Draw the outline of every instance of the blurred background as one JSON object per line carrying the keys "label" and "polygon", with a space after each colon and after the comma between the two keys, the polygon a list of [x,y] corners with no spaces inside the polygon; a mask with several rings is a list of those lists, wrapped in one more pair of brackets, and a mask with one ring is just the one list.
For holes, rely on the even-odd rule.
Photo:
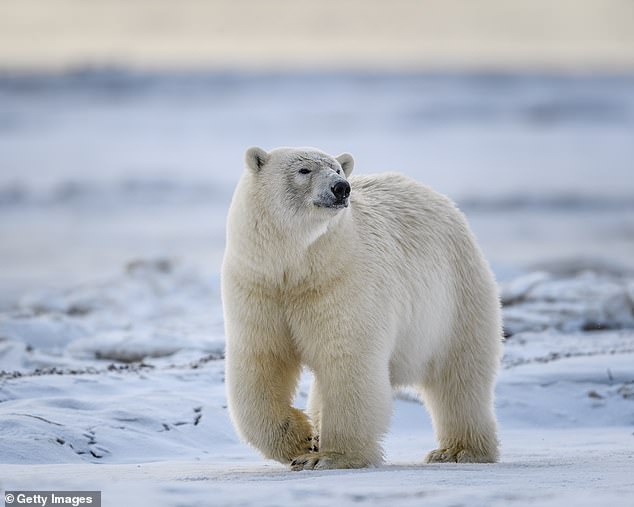
{"label": "blurred background", "polygon": [[634,2],[627,0],[444,1],[282,0],[181,0],[0,0],[0,308],[10,306],[33,289],[63,287],[112,275],[136,258],[176,258],[208,275],[218,276],[224,244],[224,221],[231,194],[243,168],[243,152],[250,146],[314,146],[334,154],[347,150],[355,156],[357,174],[399,170],[451,196],[465,212],[500,280],[540,266],[586,266],[615,273],[634,269]]}
{"label": "blurred background", "polygon": [[[214,500],[261,506],[264,490],[276,504],[296,504],[299,497],[324,504],[418,502],[423,495],[436,505],[555,505],[626,504],[632,497],[631,466],[634,405],[634,0],[261,0],[0,0],[0,488],[34,490],[50,483],[56,489],[103,489],[105,506],[111,501],[116,477],[135,482],[133,492],[143,505],[207,505],[211,485]],[[469,480],[449,469],[425,486],[414,467],[380,471],[381,476],[349,474],[288,482],[237,438],[228,416],[224,382],[224,328],[219,282],[228,205],[244,166],[244,151],[253,144],[269,149],[281,146],[314,146],[332,154],[348,151],[355,156],[355,174],[400,171],[450,196],[464,211],[499,281],[506,341],[496,394],[504,461],[492,476],[490,468],[473,469]],[[431,426],[414,392],[399,393],[385,452],[396,463],[416,463],[435,443]],[[138,464],[120,468],[28,467],[34,463],[81,463]],[[311,374],[304,373],[294,402],[305,407]]]}

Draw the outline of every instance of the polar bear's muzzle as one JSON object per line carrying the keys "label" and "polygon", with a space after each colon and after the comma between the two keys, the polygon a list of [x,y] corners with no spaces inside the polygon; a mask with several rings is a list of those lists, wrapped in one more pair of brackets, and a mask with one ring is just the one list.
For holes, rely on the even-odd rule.
{"label": "polar bear's muzzle", "polygon": [[334,208],[336,209],[348,207],[349,204],[350,186],[346,180],[340,179],[330,187],[330,192],[320,195],[318,200],[314,201],[314,204],[319,207],[328,208]]}

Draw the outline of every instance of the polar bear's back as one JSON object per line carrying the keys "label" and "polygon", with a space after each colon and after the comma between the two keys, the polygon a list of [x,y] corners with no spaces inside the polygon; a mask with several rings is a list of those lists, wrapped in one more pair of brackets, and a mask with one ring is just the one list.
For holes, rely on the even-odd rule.
{"label": "polar bear's back", "polygon": [[495,292],[494,280],[489,267],[480,250],[463,214],[449,198],[403,175],[395,173],[386,173],[377,175],[350,177],[352,213],[358,240],[362,242],[367,260],[372,259],[383,265],[387,264],[400,271],[403,276],[419,275],[414,279],[424,281],[435,276],[442,277],[446,287],[446,276],[454,276],[454,286],[460,291],[465,287]]}
{"label": "polar bear's back", "polygon": [[396,173],[385,173],[377,175],[350,177],[350,183],[352,188],[351,199],[355,221],[355,226],[360,233],[360,237],[371,241],[381,235],[381,242],[390,244],[398,250],[402,250],[398,255],[402,260],[401,253],[418,257],[422,255],[446,257],[456,249],[478,249],[463,215],[448,198],[406,176]]}
{"label": "polar bear's back", "polygon": [[[477,341],[484,340],[479,346],[495,349],[498,345],[489,337],[499,335],[499,307],[494,279],[489,267],[481,253],[463,215],[450,199],[403,175],[388,173],[379,175],[351,177],[351,204],[357,238],[360,243],[366,271],[382,281],[374,290],[375,295],[398,319],[398,335],[392,359],[395,384],[406,384],[420,372],[421,357],[428,357],[428,350],[443,351],[447,344],[460,335],[469,334],[470,321],[488,320],[490,329],[488,336],[472,337]],[[497,359],[497,352],[492,351],[491,356]]]}

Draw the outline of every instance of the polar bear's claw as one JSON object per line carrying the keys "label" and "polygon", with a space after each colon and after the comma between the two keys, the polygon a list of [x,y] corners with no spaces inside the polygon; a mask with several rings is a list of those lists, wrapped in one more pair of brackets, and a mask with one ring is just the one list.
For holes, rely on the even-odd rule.
{"label": "polar bear's claw", "polygon": [[319,461],[319,457],[317,457],[316,453],[309,453],[296,458],[292,461],[290,465],[292,471],[298,471],[305,470],[314,469]]}
{"label": "polar bear's claw", "polygon": [[495,462],[496,460],[495,456],[490,456],[459,447],[452,447],[450,448],[441,448],[430,452],[425,459],[425,463],[484,463]]}
{"label": "polar bear's claw", "polygon": [[313,452],[296,457],[291,463],[291,470],[295,471],[308,470],[350,469],[367,467],[369,464],[367,460],[353,458],[343,453],[337,452]]}

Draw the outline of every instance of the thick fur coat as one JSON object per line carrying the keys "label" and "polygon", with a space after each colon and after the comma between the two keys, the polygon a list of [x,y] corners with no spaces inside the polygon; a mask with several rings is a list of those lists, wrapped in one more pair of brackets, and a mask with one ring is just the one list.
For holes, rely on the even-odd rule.
{"label": "thick fur coat", "polygon": [[[393,387],[412,386],[419,391],[432,418],[439,448],[427,454],[427,462],[495,462],[499,456],[493,402],[494,381],[501,351],[500,309],[494,279],[461,212],[445,197],[400,174],[350,177],[354,161],[348,153],[335,158],[314,149],[279,149],[269,152],[253,147],[246,152],[246,169],[235,192],[228,216],[226,251],[222,271],[222,292],[226,330],[226,377],[230,415],[240,435],[268,457],[290,465],[295,470],[318,468],[358,468],[382,463],[381,441],[390,421]],[[291,406],[302,365],[314,372],[307,414]]]}

